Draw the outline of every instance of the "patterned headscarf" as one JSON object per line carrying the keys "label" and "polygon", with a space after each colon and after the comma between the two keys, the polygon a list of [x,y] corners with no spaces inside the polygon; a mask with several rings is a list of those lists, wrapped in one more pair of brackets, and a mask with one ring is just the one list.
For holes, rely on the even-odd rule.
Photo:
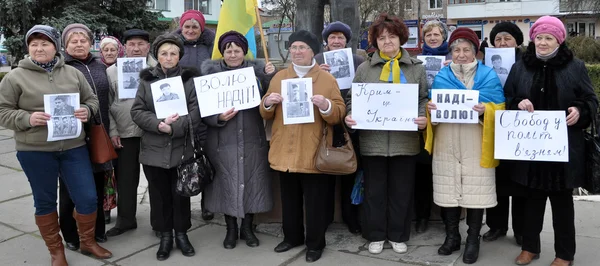
{"label": "patterned headscarf", "polygon": [[[101,59],[104,64],[108,66],[113,65],[109,64],[105,61],[104,56],[102,53],[102,49],[105,45],[110,44],[112,44],[117,46],[118,53],[117,58],[118,58],[124,57],[125,52],[124,47],[118,39],[112,36],[106,36],[101,39],[100,47]],[[116,63],[116,59],[115,61],[113,64]]]}

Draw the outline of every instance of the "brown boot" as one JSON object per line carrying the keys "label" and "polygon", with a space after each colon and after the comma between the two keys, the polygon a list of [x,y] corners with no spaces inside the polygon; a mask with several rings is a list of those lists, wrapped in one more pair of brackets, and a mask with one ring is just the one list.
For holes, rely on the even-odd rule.
{"label": "brown boot", "polygon": [[92,255],[99,259],[107,259],[112,257],[112,253],[98,245],[95,239],[95,226],[97,214],[96,212],[91,213],[93,214],[84,215],[77,213],[75,210],[73,216],[76,221],[78,229],[78,233],[80,238],[80,249],[82,254],[87,255]]}
{"label": "brown boot", "polygon": [[60,229],[58,220],[58,216],[57,211],[46,215],[35,216],[36,223],[40,231],[41,236],[42,236],[49,251],[51,256],[51,266],[68,266],[68,264],[65,257],[64,248],[61,237],[59,233]]}
{"label": "brown boot", "polygon": [[572,265],[572,261],[569,261],[558,258],[555,258],[553,262],[552,262],[550,266],[570,266]]}
{"label": "brown boot", "polygon": [[527,251],[523,250],[517,258],[516,257],[515,264],[520,265],[527,265],[529,264],[534,260],[539,258],[539,254],[532,253]]}

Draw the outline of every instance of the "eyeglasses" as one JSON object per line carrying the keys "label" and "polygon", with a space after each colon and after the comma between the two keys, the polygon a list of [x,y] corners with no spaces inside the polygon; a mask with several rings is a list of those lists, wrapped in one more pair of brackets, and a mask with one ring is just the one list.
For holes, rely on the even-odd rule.
{"label": "eyeglasses", "polygon": [[295,51],[304,52],[312,48],[305,46],[291,46],[289,50],[291,51]]}

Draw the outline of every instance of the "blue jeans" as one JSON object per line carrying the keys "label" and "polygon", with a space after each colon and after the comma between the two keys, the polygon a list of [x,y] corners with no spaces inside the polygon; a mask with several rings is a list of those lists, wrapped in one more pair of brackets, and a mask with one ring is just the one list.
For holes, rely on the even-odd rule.
{"label": "blue jeans", "polygon": [[83,146],[64,151],[54,152],[30,151],[17,151],[17,158],[29,181],[33,193],[35,209],[36,207],[35,215],[45,215],[56,211],[57,207],[57,182],[60,175],[67,188],[75,205],[75,208],[79,214],[90,214],[96,211],[97,197],[92,168],[87,148],[84,144]]}

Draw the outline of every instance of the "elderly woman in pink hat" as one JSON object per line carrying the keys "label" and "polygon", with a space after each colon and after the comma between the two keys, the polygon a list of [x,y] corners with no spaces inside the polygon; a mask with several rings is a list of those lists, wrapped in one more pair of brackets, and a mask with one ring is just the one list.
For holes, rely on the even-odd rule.
{"label": "elderly woman in pink hat", "polygon": [[572,190],[584,184],[584,171],[585,167],[583,130],[589,126],[592,116],[596,113],[598,102],[584,63],[575,57],[565,43],[566,31],[562,22],[555,17],[543,16],[532,25],[529,33],[532,41],[520,60],[513,65],[504,88],[506,97],[506,110],[525,110],[530,112],[541,110],[565,111],[569,146],[569,162],[508,161],[511,179],[527,189],[525,207],[526,214],[524,218],[522,251],[515,261],[516,265],[526,265],[538,258],[541,250],[540,234],[542,230],[546,203],[549,197],[551,203],[554,233],[555,258],[551,266],[571,265],[574,259],[576,243],[575,239],[574,210]]}

